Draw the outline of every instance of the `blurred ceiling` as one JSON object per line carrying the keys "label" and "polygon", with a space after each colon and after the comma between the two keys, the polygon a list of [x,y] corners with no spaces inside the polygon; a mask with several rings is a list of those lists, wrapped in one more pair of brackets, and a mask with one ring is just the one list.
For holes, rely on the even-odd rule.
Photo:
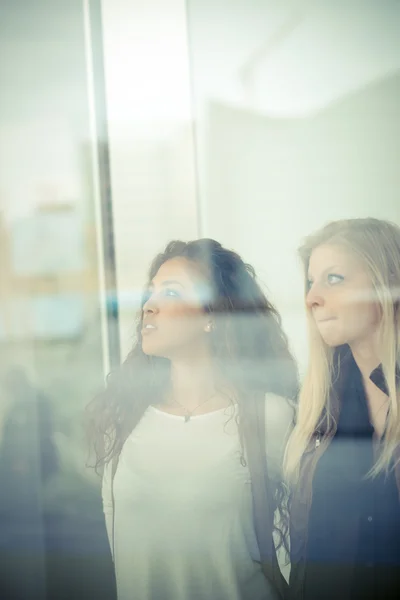
{"label": "blurred ceiling", "polygon": [[387,77],[400,69],[400,2],[393,0],[311,0],[307,1],[207,0],[188,0],[188,33],[193,85],[198,100],[214,97],[229,103],[238,104],[277,117],[303,116],[319,111],[333,102],[377,80]]}

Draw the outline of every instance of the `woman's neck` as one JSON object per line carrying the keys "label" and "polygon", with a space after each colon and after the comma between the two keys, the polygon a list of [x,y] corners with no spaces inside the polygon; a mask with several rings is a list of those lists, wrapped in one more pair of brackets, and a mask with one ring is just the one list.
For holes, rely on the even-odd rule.
{"label": "woman's neck", "polygon": [[377,368],[381,362],[379,355],[376,349],[377,345],[374,339],[364,341],[349,345],[354,358],[354,359],[362,375],[364,381],[368,381],[373,370]]}
{"label": "woman's neck", "polygon": [[208,397],[213,396],[216,392],[216,385],[213,367],[210,360],[204,359],[200,361],[193,362],[186,360],[171,362],[171,399],[189,411],[195,408]]}

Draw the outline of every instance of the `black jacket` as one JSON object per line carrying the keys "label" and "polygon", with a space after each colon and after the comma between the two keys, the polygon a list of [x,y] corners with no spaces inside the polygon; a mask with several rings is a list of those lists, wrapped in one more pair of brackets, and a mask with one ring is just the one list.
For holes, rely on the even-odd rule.
{"label": "black jacket", "polygon": [[[400,547],[399,466],[387,476],[382,475],[375,479],[365,477],[374,462],[372,442],[373,429],[369,420],[367,404],[360,372],[348,348],[342,356],[340,374],[332,391],[331,399],[336,425],[316,431],[301,462],[299,483],[293,491],[291,506],[291,569],[289,597],[294,600],[360,600],[400,598]],[[371,375],[371,379],[382,391],[387,392],[382,369],[378,367]]]}

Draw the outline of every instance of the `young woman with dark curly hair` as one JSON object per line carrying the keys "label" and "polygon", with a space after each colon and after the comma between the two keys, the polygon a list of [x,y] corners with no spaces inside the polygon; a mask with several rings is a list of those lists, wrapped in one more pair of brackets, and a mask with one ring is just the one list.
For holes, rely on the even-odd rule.
{"label": "young woman with dark curly hair", "polygon": [[[114,560],[119,600],[265,600],[283,595],[284,582],[277,563],[273,537],[285,543],[286,525],[281,467],[285,445],[293,419],[292,402],[297,392],[297,372],[277,311],[266,298],[257,281],[254,270],[235,253],[208,238],[187,243],[174,241],[153,261],[137,327],[137,337],[134,347],[121,367],[109,375],[105,390],[93,401],[91,408],[98,467],[103,467],[103,498],[107,529]],[[282,517],[277,524],[273,518],[276,508]]]}

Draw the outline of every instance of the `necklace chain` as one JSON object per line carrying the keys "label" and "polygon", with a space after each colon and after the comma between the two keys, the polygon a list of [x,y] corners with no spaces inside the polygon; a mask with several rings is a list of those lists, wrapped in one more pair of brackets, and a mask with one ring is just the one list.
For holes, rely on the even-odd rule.
{"label": "necklace chain", "polygon": [[173,403],[177,404],[177,405],[185,411],[184,420],[185,423],[189,422],[196,410],[208,402],[217,395],[218,392],[214,391],[211,395],[201,402],[191,410],[190,410],[173,397]]}

